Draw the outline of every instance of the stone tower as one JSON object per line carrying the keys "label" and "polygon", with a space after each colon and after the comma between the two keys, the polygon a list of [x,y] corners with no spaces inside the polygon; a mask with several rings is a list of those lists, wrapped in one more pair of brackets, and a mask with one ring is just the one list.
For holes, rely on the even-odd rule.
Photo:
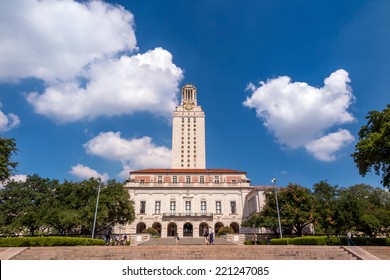
{"label": "stone tower", "polygon": [[193,85],[187,84],[182,88],[181,95],[181,102],[180,106],[177,106],[173,114],[172,143],[172,150],[171,169],[206,169],[205,142],[205,115],[202,107],[197,105],[197,90]]}

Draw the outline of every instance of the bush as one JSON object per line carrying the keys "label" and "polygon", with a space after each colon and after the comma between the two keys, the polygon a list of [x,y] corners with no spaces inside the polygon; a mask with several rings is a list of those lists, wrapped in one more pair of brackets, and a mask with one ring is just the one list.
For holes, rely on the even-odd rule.
{"label": "bush", "polygon": [[143,230],[143,233],[148,233],[152,235],[156,235],[158,233],[157,230],[151,227],[148,227],[150,228],[145,228],[147,229]]}
{"label": "bush", "polygon": [[[272,245],[329,245],[340,246],[347,245],[347,237],[325,236],[307,236],[305,237],[288,238],[276,239],[272,239],[271,242]],[[356,245],[367,246],[390,246],[390,238],[381,238],[359,237],[352,238]]]}
{"label": "bush", "polygon": [[223,226],[225,227],[221,227],[218,231],[219,236],[220,235],[225,234],[234,233],[234,231],[231,227],[227,226]]}
{"label": "bush", "polygon": [[0,239],[0,247],[24,247],[47,246],[77,246],[104,245],[104,241],[101,239],[84,238],[72,237],[5,237]]}

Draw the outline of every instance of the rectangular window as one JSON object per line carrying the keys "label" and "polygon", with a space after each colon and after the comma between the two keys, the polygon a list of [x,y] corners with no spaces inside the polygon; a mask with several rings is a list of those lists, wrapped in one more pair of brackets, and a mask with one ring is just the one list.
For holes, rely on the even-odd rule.
{"label": "rectangular window", "polygon": [[186,215],[191,215],[191,201],[186,201],[185,204],[185,211]]}
{"label": "rectangular window", "polygon": [[219,182],[219,176],[214,176],[214,183],[218,184]]}
{"label": "rectangular window", "polygon": [[171,215],[175,215],[176,213],[176,201],[170,201],[170,213]]}
{"label": "rectangular window", "polygon": [[144,178],[143,180],[142,178],[140,181],[141,184],[144,184],[145,182]]}
{"label": "rectangular window", "polygon": [[222,212],[221,205],[221,201],[216,201],[216,212],[217,214],[221,214]]}
{"label": "rectangular window", "polygon": [[231,201],[230,204],[231,208],[231,212],[232,214],[236,214],[236,201]]}
{"label": "rectangular window", "polygon": [[155,201],[155,214],[160,214],[161,210],[161,201]]}
{"label": "rectangular window", "polygon": [[[191,176],[186,176],[186,183],[191,183]],[[188,159],[188,161],[189,161],[189,160]]]}
{"label": "rectangular window", "polygon": [[173,176],[173,183],[176,184],[177,182],[177,176]]}
{"label": "rectangular window", "polygon": [[200,176],[200,183],[202,183],[203,185],[204,181],[204,176]]}
{"label": "rectangular window", "polygon": [[161,184],[162,182],[162,177],[160,174],[158,177],[158,183]]}
{"label": "rectangular window", "polygon": [[201,201],[201,213],[202,215],[206,215],[207,210],[206,205],[206,201]]}
{"label": "rectangular window", "polygon": [[146,208],[146,201],[140,201],[140,214],[145,214]]}

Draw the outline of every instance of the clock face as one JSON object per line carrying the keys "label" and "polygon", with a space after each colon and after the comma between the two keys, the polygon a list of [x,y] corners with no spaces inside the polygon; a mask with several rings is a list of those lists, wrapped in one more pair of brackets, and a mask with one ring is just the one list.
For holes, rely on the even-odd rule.
{"label": "clock face", "polygon": [[187,110],[192,110],[193,108],[193,102],[187,102],[184,104],[184,108]]}

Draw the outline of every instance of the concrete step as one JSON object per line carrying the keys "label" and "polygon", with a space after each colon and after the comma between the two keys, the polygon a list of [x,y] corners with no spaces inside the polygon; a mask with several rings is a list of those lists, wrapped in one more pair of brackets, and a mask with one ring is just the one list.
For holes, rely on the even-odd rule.
{"label": "concrete step", "polygon": [[224,245],[204,246],[182,245],[169,245],[151,246],[145,245],[143,246],[85,246],[63,247],[31,247],[16,255],[11,259],[40,260],[48,260],[52,259],[69,260],[73,259],[82,260],[120,260],[143,259],[147,260],[152,259],[166,260],[179,259],[211,259],[218,260],[223,259],[227,260],[234,259],[255,260],[253,259],[266,260],[288,260],[292,259],[301,260],[311,259],[316,260],[349,260],[356,259],[350,254],[339,247],[335,246],[250,246]]}

